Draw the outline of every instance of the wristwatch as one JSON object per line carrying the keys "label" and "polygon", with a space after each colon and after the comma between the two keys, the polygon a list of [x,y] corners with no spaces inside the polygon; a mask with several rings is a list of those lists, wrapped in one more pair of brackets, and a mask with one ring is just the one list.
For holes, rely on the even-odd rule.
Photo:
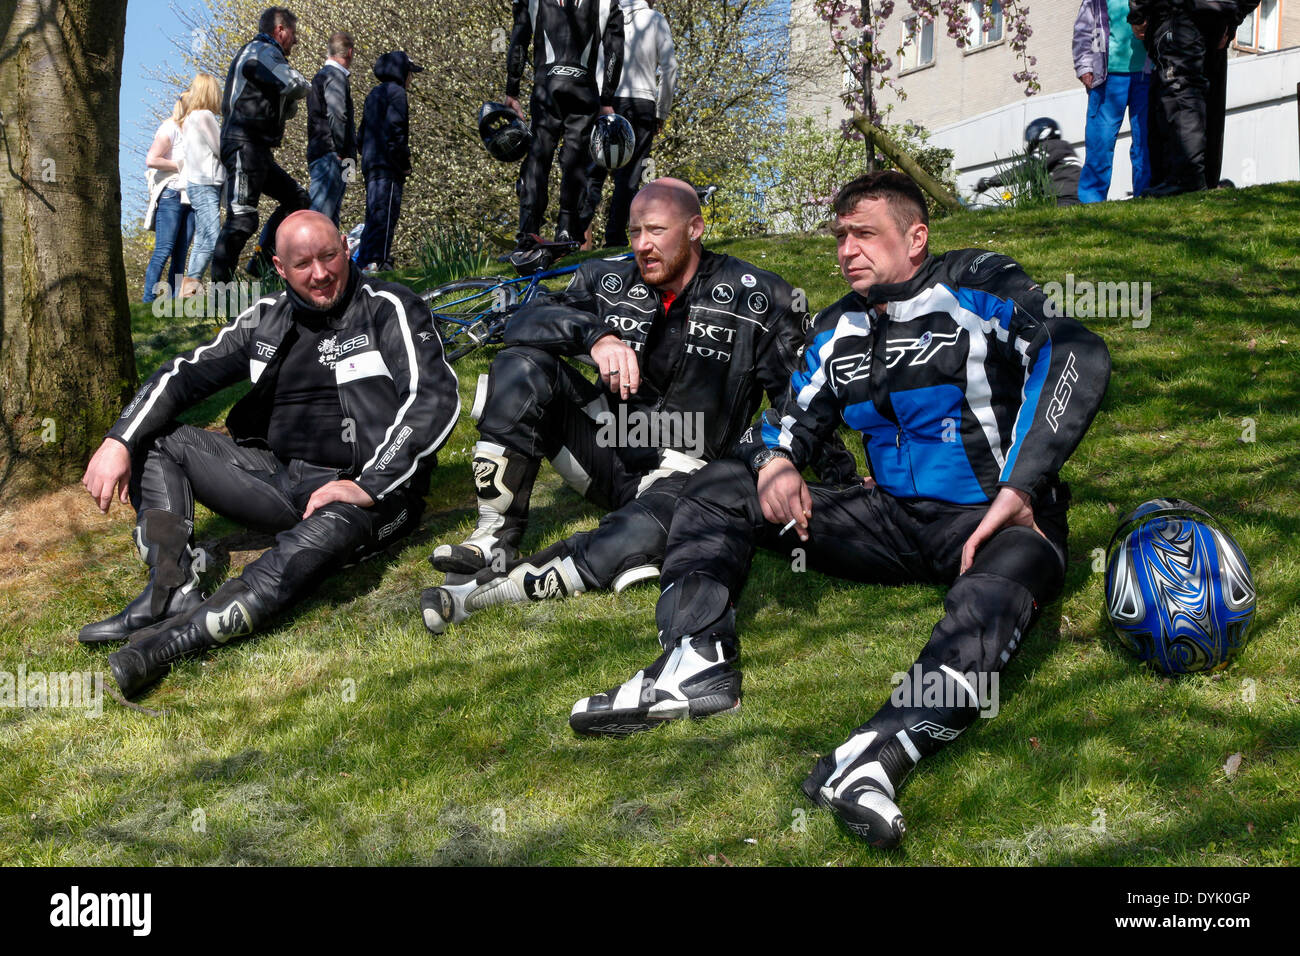
{"label": "wristwatch", "polygon": [[762,448],[752,456],[751,463],[751,467],[756,474],[761,468],[770,463],[775,459],[781,458],[791,462],[793,461],[791,454],[783,449]]}

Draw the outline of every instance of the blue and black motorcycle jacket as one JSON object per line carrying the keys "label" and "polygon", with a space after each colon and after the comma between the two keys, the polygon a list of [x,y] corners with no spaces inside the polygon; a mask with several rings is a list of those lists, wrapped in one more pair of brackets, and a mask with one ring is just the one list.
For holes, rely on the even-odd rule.
{"label": "blue and black motorcycle jacket", "polygon": [[801,470],[842,421],[861,433],[872,476],[883,490],[900,499],[932,499],[959,505],[986,505],[1005,485],[1028,493],[1034,501],[1058,484],[1057,473],[1084,436],[1104,396],[1110,373],[1109,353],[1102,339],[1057,309],[1014,260],[997,253],[971,248],[926,258],[912,279],[871,288],[865,296],[852,292],[815,316],[805,342],[805,352],[782,402],[770,409],[742,436],[735,453],[748,462],[764,447],[785,450]]}

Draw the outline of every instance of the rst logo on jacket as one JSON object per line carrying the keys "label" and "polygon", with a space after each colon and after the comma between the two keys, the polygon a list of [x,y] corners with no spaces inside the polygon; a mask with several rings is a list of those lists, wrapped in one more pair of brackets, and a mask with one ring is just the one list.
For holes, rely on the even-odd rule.
{"label": "rst logo on jacket", "polygon": [[891,339],[886,343],[887,359],[887,367],[891,369],[900,363],[902,359],[911,354],[912,358],[908,365],[913,366],[926,364],[942,349],[956,344],[962,332],[957,331],[937,334],[927,331],[920,336],[912,339]]}
{"label": "rst logo on jacket", "polygon": [[1075,356],[1072,351],[1068,356],[1066,364],[1062,371],[1045,417],[1047,422],[1054,432],[1058,431],[1060,418],[1065,412],[1072,394],[1072,383],[1077,381],[1078,376],[1075,361]]}
{"label": "rst logo on jacket", "polygon": [[869,347],[864,354],[849,355],[837,357],[829,362],[827,368],[832,387],[838,390],[855,381],[869,377],[871,364],[872,351]]}
{"label": "rst logo on jacket", "polygon": [[623,289],[623,280],[621,276],[613,273],[606,273],[600,281],[601,288],[611,294],[617,294]]}

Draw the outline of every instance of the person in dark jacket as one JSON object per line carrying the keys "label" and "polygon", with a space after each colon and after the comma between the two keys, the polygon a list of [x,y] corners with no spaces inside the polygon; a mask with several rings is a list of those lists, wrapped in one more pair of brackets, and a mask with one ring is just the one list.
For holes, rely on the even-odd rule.
{"label": "person in dark jacket", "polygon": [[[516,189],[521,202],[517,247],[510,260],[522,274],[548,266],[551,253],[538,246],[537,239],[547,207],[550,175],[557,145],[562,141],[559,207],[555,238],[560,241],[581,240],[590,134],[598,114],[613,114],[616,92],[620,83],[624,53],[623,15],[617,0],[592,0],[585,5],[531,0],[513,0],[514,23],[507,54],[507,80],[504,103],[522,119],[526,118],[518,98],[529,45],[533,47],[534,86],[530,104],[532,142],[528,156],[523,160]],[[596,70],[601,51],[605,59],[601,84],[597,83]]]}
{"label": "person in dark jacket", "polygon": [[1041,164],[1046,170],[1050,179],[1050,188],[1058,207],[1079,205],[1078,186],[1082,164],[1072,146],[1062,139],[1059,125],[1052,119],[1045,117],[1034,120],[1026,129],[1026,159],[1011,169],[990,177],[981,178],[976,185],[976,193],[994,187],[1000,188],[1012,181],[1024,181],[1027,168],[1032,164]]}
{"label": "person in dark jacket", "polygon": [[[506,348],[497,355],[476,397],[474,416],[480,430],[472,461],[479,506],[479,522],[467,541],[439,546],[431,558],[435,568],[448,573],[447,583],[422,594],[424,624],[435,634],[492,604],[563,597],[595,589],[621,589],[657,575],[668,526],[682,484],[692,472],[729,450],[765,395],[778,397],[794,365],[807,305],[785,280],[741,260],[702,248],[704,226],[695,189],[680,180],[662,178],[644,186],[632,203],[630,226],[635,261],[591,260],[579,268],[567,290],[518,312],[506,325]],[[519,561],[532,487],[543,456],[578,493],[610,511],[594,530],[579,533]],[[856,482],[854,458],[836,442],[816,467],[825,481]],[[587,355],[600,370],[601,384],[591,383],[563,360],[567,355]]]}
{"label": "person in dark jacket", "polygon": [[1220,183],[1226,103],[1227,47],[1238,25],[1258,7],[1257,0],[1131,0],[1128,21],[1155,64],[1148,102],[1148,119],[1151,143],[1152,186],[1144,195],[1163,196],[1215,187]]}
{"label": "person in dark jacket", "polygon": [[[120,614],[81,629],[80,641],[96,643],[131,640],[108,659],[123,694],[131,697],[164,675],[174,661],[255,633],[337,569],[389,545],[417,527],[437,449],[446,441],[459,415],[458,386],[428,308],[417,295],[400,285],[361,277],[336,227],[321,214],[305,209],[289,216],[280,228],[274,265],[288,288],[274,297],[263,298],[224,327],[213,340],[161,366],[129,403],[88,465],[83,484],[105,513],[117,492],[137,510],[136,545],[150,569],[149,585]],[[199,561],[193,546],[194,501],[256,530],[277,532],[276,544],[205,600],[198,590]],[[226,418],[229,435],[177,423],[176,416],[208,396],[243,379],[253,385]]]}
{"label": "person in dark jacket", "polygon": [[393,235],[400,211],[404,182],[411,169],[408,123],[409,114],[407,90],[411,74],[423,71],[423,67],[413,63],[404,51],[393,51],[380,56],[374,65],[373,72],[380,82],[371,90],[365,101],[360,139],[363,172],[366,179],[366,220],[357,260],[369,271],[387,271],[394,267],[391,257]]}
{"label": "person in dark jacket", "polygon": [[310,207],[310,194],[274,161],[272,149],[281,143],[286,120],[296,112],[298,102],[307,95],[309,84],[286,60],[296,44],[296,16],[284,7],[271,7],[261,15],[258,35],[237,52],[228,72],[222,103],[221,159],[226,171],[227,217],[217,241],[211,266],[213,281],[229,281],[246,242],[257,228],[259,198],[264,192],[279,204],[264,228],[255,267],[269,266],[275,232],[289,212]]}
{"label": "person in dark jacket", "polygon": [[356,163],[356,138],[349,69],[354,55],[354,44],[350,34],[340,31],[331,35],[328,46],[328,56],[322,68],[313,78],[308,96],[308,138],[307,157],[310,173],[311,208],[329,218],[338,226],[341,202],[347,182],[351,181]]}
{"label": "person in dark jacket", "polygon": [[[1017,263],[1003,255],[974,248],[930,255],[925,197],[912,180],[897,171],[860,176],[842,189],[834,202],[838,262],[851,292],[814,318],[800,363],[782,397],[742,435],[733,453],[698,470],[683,488],[670,526],[655,620],[664,653],[619,687],[577,701],[569,723],[580,734],[628,735],[683,717],[728,712],[741,706],[734,606],[744,585],[756,543],[783,551],[798,547],[808,566],[841,579],[872,584],[948,584],[944,613],[911,669],[876,714],[815,765],[802,789],[875,847],[894,846],[905,833],[896,793],[913,766],[995,711],[997,674],[1006,666],[1042,609],[1055,601],[1065,583],[1068,491],[1058,473],[1084,436],[1105,394],[1111,364],[1102,339],[1057,311]],[[843,422],[860,432],[872,476],[849,490],[806,483],[801,472]]]}

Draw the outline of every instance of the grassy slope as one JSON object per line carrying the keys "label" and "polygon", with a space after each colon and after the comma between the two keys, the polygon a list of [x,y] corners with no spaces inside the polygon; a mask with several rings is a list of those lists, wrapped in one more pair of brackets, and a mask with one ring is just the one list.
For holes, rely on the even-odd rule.
{"label": "grassy slope", "polygon": [[[1012,254],[1039,280],[1150,281],[1156,294],[1151,327],[1140,331],[1121,318],[1092,320],[1111,348],[1115,371],[1102,415],[1066,470],[1075,492],[1068,587],[1003,676],[1001,711],[914,773],[901,798],[911,832],[901,853],[871,852],[805,803],[796,787],[815,759],[875,710],[893,672],[907,668],[941,611],[940,588],[868,588],[790,571],[786,560],[760,555],[740,607],[747,694],[742,714],[621,740],[576,739],[566,726],[572,700],[618,683],[654,656],[652,588],[487,613],[433,641],[416,616],[417,592],[435,579],[423,559],[435,542],[460,536],[471,526],[470,422],[462,421],[442,455],[422,533],[394,558],[331,578],[301,611],[258,639],[178,668],[145,703],[169,713],[155,718],[109,703],[98,720],[67,711],[0,710],[0,863],[406,863],[410,862],[911,864],[1106,863],[1231,865],[1300,862],[1300,669],[1293,652],[1300,600],[1300,366],[1294,304],[1300,289],[1300,188],[1290,185],[1102,207],[958,216],[935,225],[935,248],[981,246]],[[1252,644],[1226,674],[1169,681],[1141,672],[1107,632],[1091,550],[1104,546],[1120,512],[1155,494],[1180,494],[1223,515],[1252,561],[1261,598]],[[7,607],[0,656],[4,669],[105,670],[104,653],[76,645],[76,627],[116,610],[143,581],[127,543],[128,511],[102,519],[69,496],[60,504],[73,531],[53,534],[27,565],[0,578]],[[841,294],[830,239],[780,238],[719,246],[791,278],[819,308]],[[538,547],[596,521],[596,513],[544,471],[529,543]],[[136,336],[145,372],[186,338],[141,315]],[[204,514],[198,536],[243,554],[233,525]],[[458,365],[466,405],[485,358]],[[1221,768],[1234,752],[1244,757],[1233,778]],[[1255,420],[1256,441],[1240,442],[1246,417]],[[229,395],[199,412],[211,419]]]}

